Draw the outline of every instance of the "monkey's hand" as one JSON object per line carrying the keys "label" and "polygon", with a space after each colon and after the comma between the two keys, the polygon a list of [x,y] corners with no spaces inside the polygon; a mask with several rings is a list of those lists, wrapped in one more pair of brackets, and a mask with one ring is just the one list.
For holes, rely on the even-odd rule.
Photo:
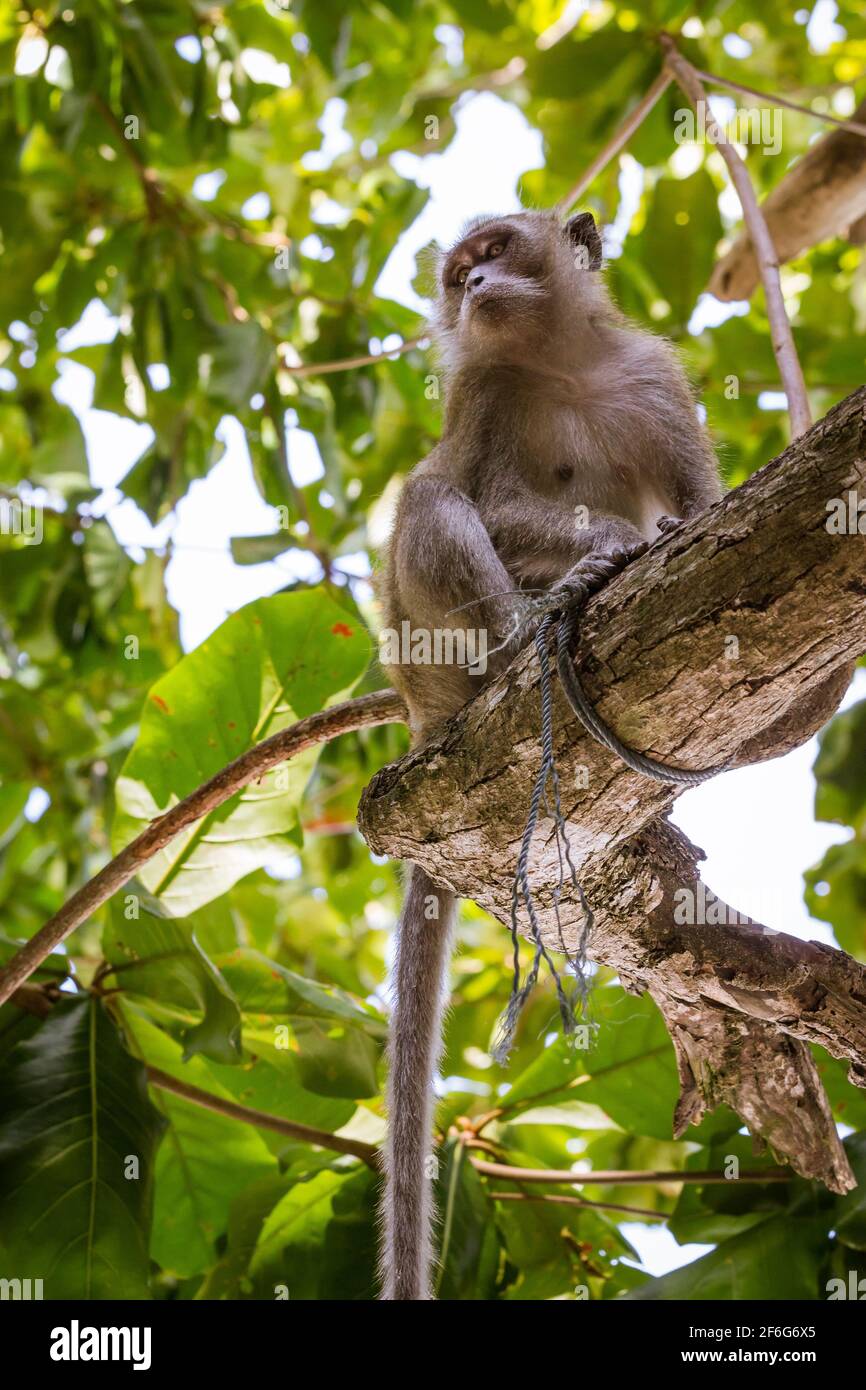
{"label": "monkey's hand", "polygon": [[666,515],[663,515],[657,518],[656,523],[660,536],[666,536],[674,531],[683,524],[683,519]]}
{"label": "monkey's hand", "polygon": [[569,606],[574,603],[582,603],[599,590],[634,559],[645,553],[648,548],[648,541],[640,541],[629,544],[617,546],[605,551],[591,552],[582,559],[559,581],[553,585],[548,600],[543,600],[550,611],[549,599],[559,599],[561,607],[563,598]]}

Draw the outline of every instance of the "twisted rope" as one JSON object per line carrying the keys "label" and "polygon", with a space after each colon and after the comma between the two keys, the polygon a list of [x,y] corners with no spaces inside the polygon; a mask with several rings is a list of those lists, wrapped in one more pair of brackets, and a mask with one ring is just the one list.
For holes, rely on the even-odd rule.
{"label": "twisted rope", "polygon": [[[618,550],[608,555],[587,555],[568,583],[560,586],[535,605],[544,615],[534,637],[539,660],[541,707],[541,762],[532,793],[513,884],[511,911],[511,931],[513,950],[513,975],[510,1001],[500,1023],[492,1054],[495,1061],[503,1065],[511,1051],[521,1011],[536,983],[543,958],[555,983],[564,1034],[573,1034],[578,1017],[584,1012],[589,994],[587,948],[595,919],[572,862],[553,747],[552,686],[547,639],[557,617],[557,668],[562,688],[574,713],[590,735],[613,752],[632,770],[663,783],[694,786],[727,769],[722,767],[692,771],[660,763],[625,745],[598,715],[586,697],[574,668],[573,651],[577,637],[579,608],[644,546],[629,552]],[[576,979],[576,989],[569,995],[565,990],[562,979],[543,942],[528,874],[528,859],[542,800],[553,821],[559,864],[559,878],[552,897],[560,944]],[[584,915],[577,950],[571,954],[565,945],[559,911],[566,869]],[[535,948],[528,975],[522,984],[519,957],[519,915],[521,899],[526,911]],[[552,788],[552,808],[547,796],[548,781]]]}

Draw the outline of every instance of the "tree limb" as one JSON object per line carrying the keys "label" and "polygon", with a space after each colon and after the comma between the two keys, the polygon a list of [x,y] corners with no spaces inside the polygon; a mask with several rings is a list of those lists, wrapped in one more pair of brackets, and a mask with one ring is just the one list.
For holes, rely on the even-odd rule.
{"label": "tree limb", "polygon": [[182,830],[215,809],[248,784],[261,778],[267,771],[311,747],[356,729],[392,722],[405,722],[406,712],[401,696],[389,688],[343,702],[299,721],[248,750],[151,824],[84,886],[17,952],[0,972],[0,1003],[4,1003],[73,930],[86,920]]}
{"label": "tree limb", "polygon": [[557,204],[557,211],[566,213],[615,156],[619,153],[655,106],[672,81],[672,75],[663,68],[643,97],[628,114],[615,133],[591,162],[577,181]]}
{"label": "tree limb", "polygon": [[261,1128],[333,1151],[358,1157],[375,1170],[379,1170],[379,1151],[374,1145],[316,1129],[299,1122],[293,1122],[221,1097],[178,1079],[148,1064],[146,1070],[149,1083],[210,1111]]}

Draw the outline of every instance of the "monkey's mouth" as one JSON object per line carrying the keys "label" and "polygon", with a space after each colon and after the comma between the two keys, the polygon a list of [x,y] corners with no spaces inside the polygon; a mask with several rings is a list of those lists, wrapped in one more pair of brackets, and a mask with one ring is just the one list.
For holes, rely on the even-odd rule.
{"label": "monkey's mouth", "polygon": [[463,312],[468,317],[477,317],[483,320],[496,320],[499,324],[513,318],[522,320],[529,309],[537,310],[540,300],[544,297],[533,284],[517,285],[513,283],[506,285],[493,283],[481,287],[464,301]]}

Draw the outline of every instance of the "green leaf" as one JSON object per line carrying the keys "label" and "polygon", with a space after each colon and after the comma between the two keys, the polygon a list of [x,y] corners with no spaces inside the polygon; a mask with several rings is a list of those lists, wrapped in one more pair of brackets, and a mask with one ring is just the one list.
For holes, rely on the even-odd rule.
{"label": "green leaf", "polygon": [[866,784],[862,772],[866,764],[866,699],[834,717],[821,735],[818,755],[813,768],[816,780],[815,813],[818,819],[866,829]]}
{"label": "green leaf", "polygon": [[374,1297],[376,1249],[375,1178],[367,1168],[342,1171],[327,1169],[295,1185],[283,1196],[263,1223],[249,1271],[259,1296],[272,1298],[284,1286],[291,1300],[366,1299]]}
{"label": "green leaf", "polygon": [[439,1215],[439,1254],[436,1294],[438,1300],[484,1300],[492,1297],[499,1260],[499,1243],[491,1209],[480,1178],[469,1161],[469,1153],[464,1145],[450,1139],[437,1155],[437,1208]]}
{"label": "green leaf", "polygon": [[578,1098],[581,1103],[595,1103],[627,1131],[664,1140],[671,1139],[673,1114],[679,1091],[673,1047],[658,1009],[647,995],[637,998],[615,986],[597,991],[593,1002],[595,1019],[598,1025],[586,1055],[586,1069],[592,1079],[580,1088]]}
{"label": "green leaf", "polygon": [[[145,997],[157,1001],[163,1016],[187,1018],[191,1010],[202,1015],[201,1022],[182,1027],[185,1061],[198,1052],[218,1062],[235,1062],[241,1057],[241,1017],[237,1000],[216,967],[201,948],[190,925],[150,914],[143,903],[136,898],[136,916],[128,921],[117,900],[112,904],[111,920],[103,936],[103,949],[107,959],[116,966],[115,979],[126,994]],[[128,892],[123,902],[130,902]]]}
{"label": "green leaf", "polygon": [[128,1055],[102,1003],[93,998],[58,1003],[37,1034],[17,1046],[6,1060],[0,1079],[0,1232],[5,1269],[19,1277],[43,1278],[45,1298],[148,1298],[148,1243],[153,1195],[155,1155],[161,1128],[160,1117],[148,1100],[143,1066]]}
{"label": "green leaf", "polygon": [[835,1201],[835,1212],[832,1224],[838,1238],[844,1245],[860,1250],[866,1250],[866,1131],[850,1136],[845,1140],[845,1148],[859,1185],[844,1196],[838,1196]]}
{"label": "green leaf", "polygon": [[[319,589],[259,599],[238,611],[151,689],[142,716],[138,739],[123,768],[116,787],[118,812],[112,841],[117,851],[156,818],[254,744],[346,694],[369,662],[371,640],[362,626]],[[186,916],[224,892],[242,877],[298,844],[298,804],[319,751],[314,748],[276,769],[183,832],[140,871],[141,881],[172,916]]]}
{"label": "green leaf", "polygon": [[821,1248],[826,1240],[826,1225],[819,1219],[795,1218],[786,1213],[757,1224],[744,1233],[724,1242],[715,1250],[682,1268],[650,1281],[624,1296],[628,1300],[746,1300],[779,1301],[817,1298]]}
{"label": "green leaf", "polygon": [[[239,1002],[244,1016],[244,1039],[246,1047],[275,1066],[288,1066],[305,1088],[324,1096],[353,1098],[375,1095],[378,1089],[377,1064],[387,1028],[380,1016],[341,990],[308,980],[252,951],[238,951],[218,963]],[[291,1038],[282,1036],[279,1027],[290,1030]]]}
{"label": "green leaf", "polygon": [[[165,1270],[186,1278],[208,1269],[216,1260],[216,1241],[225,1231],[231,1202],[248,1185],[277,1171],[277,1163],[260,1134],[251,1126],[210,1111],[159,1088],[152,1089],[153,1101],[167,1122],[167,1131],[156,1164],[156,1194],[151,1255]],[[201,1056],[182,1063],[180,1050],[166,1035],[128,1004],[123,1011],[130,1031],[148,1064],[219,1097],[232,1098],[224,1093]]]}

